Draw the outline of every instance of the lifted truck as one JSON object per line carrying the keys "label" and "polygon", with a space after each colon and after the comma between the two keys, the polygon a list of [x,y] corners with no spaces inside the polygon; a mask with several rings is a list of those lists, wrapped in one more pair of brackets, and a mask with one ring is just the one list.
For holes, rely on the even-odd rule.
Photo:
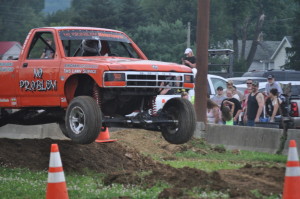
{"label": "lifted truck", "polygon": [[[119,31],[107,29],[84,27],[45,27],[31,30],[26,38],[18,60],[0,60],[0,126],[8,124],[30,125],[50,123],[58,123],[64,135],[76,143],[89,144],[97,138],[101,129],[108,127],[119,127],[140,128],[161,131],[164,138],[170,143],[179,144],[187,142],[192,136],[195,130],[196,118],[193,106],[187,99],[175,98],[168,101],[159,113],[153,111],[156,96],[165,88],[184,89],[194,89],[194,77],[191,69],[185,66],[176,64],[149,60],[132,40],[125,34]],[[138,110],[138,114],[130,115]]]}

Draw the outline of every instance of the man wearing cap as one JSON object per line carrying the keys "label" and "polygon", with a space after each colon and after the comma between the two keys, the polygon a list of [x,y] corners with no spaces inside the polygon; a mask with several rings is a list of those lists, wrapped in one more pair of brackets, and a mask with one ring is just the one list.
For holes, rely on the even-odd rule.
{"label": "man wearing cap", "polygon": [[185,55],[184,59],[183,57],[182,60],[182,64],[187,66],[191,68],[196,68],[196,61],[195,57],[191,48],[187,48],[184,53]]}
{"label": "man wearing cap", "polygon": [[259,119],[262,113],[264,106],[264,98],[263,94],[259,92],[258,87],[259,89],[259,82],[257,81],[253,81],[252,84],[252,92],[249,94],[247,104],[247,111],[246,109],[247,115],[247,126],[254,126],[255,124],[255,122],[259,122]]}
{"label": "man wearing cap", "polygon": [[270,74],[269,76],[268,74],[267,80],[268,78],[268,83],[267,83],[265,88],[265,92],[267,95],[268,97],[270,93],[270,91],[272,88],[276,88],[278,91],[278,96],[279,96],[283,93],[282,90],[281,86],[275,81],[274,75]]}
{"label": "man wearing cap", "polygon": [[223,100],[226,98],[223,94],[223,88],[224,87],[221,86],[217,87],[217,94],[213,97],[210,99],[214,102],[220,107]]}

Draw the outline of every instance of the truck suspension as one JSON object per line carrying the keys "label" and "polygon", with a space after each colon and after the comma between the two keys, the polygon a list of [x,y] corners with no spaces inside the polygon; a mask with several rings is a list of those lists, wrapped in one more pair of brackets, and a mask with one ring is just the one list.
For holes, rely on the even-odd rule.
{"label": "truck suspension", "polygon": [[93,97],[96,101],[100,108],[101,108],[101,101],[100,97],[99,88],[97,84],[95,83],[94,82],[93,91]]}

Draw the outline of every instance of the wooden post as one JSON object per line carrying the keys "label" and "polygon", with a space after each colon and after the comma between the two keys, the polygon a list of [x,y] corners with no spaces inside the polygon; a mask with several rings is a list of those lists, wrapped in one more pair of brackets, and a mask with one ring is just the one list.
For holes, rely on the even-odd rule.
{"label": "wooden post", "polygon": [[197,117],[197,121],[206,122],[207,102],[207,85],[208,61],[209,27],[210,0],[198,0],[198,4],[197,25],[197,41],[196,66],[197,70],[195,90],[195,108]]}

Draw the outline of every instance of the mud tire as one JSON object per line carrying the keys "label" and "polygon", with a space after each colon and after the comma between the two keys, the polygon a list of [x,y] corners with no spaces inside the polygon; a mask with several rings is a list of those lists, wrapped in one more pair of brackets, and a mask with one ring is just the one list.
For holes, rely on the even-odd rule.
{"label": "mud tire", "polygon": [[172,144],[181,144],[185,143],[190,140],[194,133],[196,125],[196,116],[194,108],[190,101],[186,99],[182,98],[173,98],[169,100],[168,100],[166,104],[164,106],[162,111],[166,115],[168,119],[178,120],[178,122],[175,126],[174,124],[170,125],[166,125],[162,126],[162,134],[166,141],[167,141]]}
{"label": "mud tire", "polygon": [[88,96],[80,96],[73,99],[69,105],[67,109],[65,118],[67,134],[72,141],[79,144],[89,144],[95,141],[99,134],[100,130],[102,126],[102,117],[100,108],[96,102],[92,97]]}
{"label": "mud tire", "polygon": [[59,127],[65,137],[66,136],[68,138],[70,138],[68,134],[68,131],[67,131],[65,122],[61,122],[57,124],[59,125]]}

